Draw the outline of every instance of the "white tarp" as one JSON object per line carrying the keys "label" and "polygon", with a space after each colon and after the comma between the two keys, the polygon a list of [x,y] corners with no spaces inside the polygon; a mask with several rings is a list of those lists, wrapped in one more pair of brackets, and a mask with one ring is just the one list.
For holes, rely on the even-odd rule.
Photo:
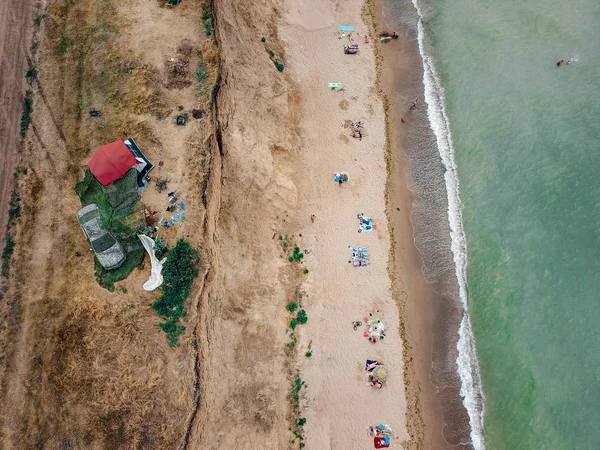
{"label": "white tarp", "polygon": [[156,257],[154,251],[155,241],[151,238],[147,236],[143,235],[138,235],[138,237],[142,243],[144,247],[150,256],[151,262],[151,273],[150,277],[147,282],[143,286],[144,290],[148,291],[152,291],[159,287],[163,282],[163,277],[161,273],[163,265],[167,258],[163,258],[160,262]]}

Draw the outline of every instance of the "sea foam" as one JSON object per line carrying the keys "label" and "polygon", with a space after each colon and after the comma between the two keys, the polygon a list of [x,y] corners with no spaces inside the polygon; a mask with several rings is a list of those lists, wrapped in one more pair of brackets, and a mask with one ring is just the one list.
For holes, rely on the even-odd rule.
{"label": "sea foam", "polygon": [[442,87],[432,59],[425,51],[425,37],[422,22],[422,15],[417,0],[411,0],[419,16],[418,25],[418,43],[424,71],[423,78],[425,99],[429,121],[436,138],[438,150],[445,169],[444,175],[448,202],[448,214],[450,227],[451,245],[458,283],[460,300],[465,311],[458,331],[459,337],[457,345],[458,355],[457,360],[458,372],[461,382],[460,394],[470,419],[471,434],[471,442],[475,450],[485,450],[485,443],[483,431],[484,423],[484,402],[473,334],[471,328],[468,310],[466,285],[467,277],[467,246],[462,221],[462,207],[459,194],[459,182],[454,159],[454,152],[448,118],[446,114],[444,91]]}

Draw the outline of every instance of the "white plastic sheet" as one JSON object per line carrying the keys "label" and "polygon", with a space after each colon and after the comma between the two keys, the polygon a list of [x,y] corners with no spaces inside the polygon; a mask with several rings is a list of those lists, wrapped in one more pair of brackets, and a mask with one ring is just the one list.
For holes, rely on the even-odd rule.
{"label": "white plastic sheet", "polygon": [[138,235],[138,237],[142,243],[144,247],[150,256],[151,262],[151,273],[150,277],[147,282],[143,284],[143,289],[147,291],[152,291],[159,287],[163,282],[162,269],[163,265],[167,258],[164,258],[160,261],[156,258],[154,250],[155,242],[152,238],[144,235]]}

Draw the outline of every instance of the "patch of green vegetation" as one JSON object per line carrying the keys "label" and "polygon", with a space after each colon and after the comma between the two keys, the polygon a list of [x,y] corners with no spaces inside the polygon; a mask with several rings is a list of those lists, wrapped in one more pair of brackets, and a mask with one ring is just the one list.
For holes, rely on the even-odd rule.
{"label": "patch of green vegetation", "polygon": [[312,355],[312,350],[310,350],[306,352],[305,355],[307,357],[311,357]]}
{"label": "patch of green vegetation", "polygon": [[66,54],[69,43],[68,37],[67,36],[63,34],[59,42],[58,49],[59,54],[64,55]]}
{"label": "patch of green vegetation", "polygon": [[306,324],[308,319],[307,316],[306,311],[303,309],[302,309],[298,311],[298,313],[296,319],[299,324]]}
{"label": "patch of green vegetation", "polygon": [[212,25],[210,21],[205,21],[204,24],[205,32],[206,36],[211,36],[212,34]]}
{"label": "patch of green vegetation", "polygon": [[291,319],[290,324],[290,328],[294,331],[298,324],[298,321],[295,319]]}
{"label": "patch of green vegetation", "polygon": [[204,72],[204,67],[201,65],[199,65],[198,69],[195,73],[195,75],[196,79],[199,83],[204,84],[204,79],[205,81],[208,77],[208,74]]}
{"label": "patch of green vegetation", "polygon": [[203,14],[202,19],[204,22],[205,33],[207,37],[208,36],[212,35],[212,16],[210,10],[211,9],[205,8]]}
{"label": "patch of green vegetation", "polygon": [[2,277],[7,278],[9,274],[10,264],[10,260],[12,256],[14,251],[15,243],[11,235],[7,232],[5,235],[5,244],[4,248],[2,252]]}
{"label": "patch of green vegetation", "polygon": [[275,57],[275,52],[271,50],[269,53],[271,57]]}
{"label": "patch of green vegetation", "polygon": [[42,14],[34,18],[34,24],[37,28],[38,27],[40,26],[43,19],[46,18],[46,14]]}
{"label": "patch of green vegetation", "polygon": [[294,313],[298,308],[299,307],[298,303],[294,302],[287,304],[286,308],[290,313]]}
{"label": "patch of green vegetation", "polygon": [[196,250],[193,249],[189,243],[180,239],[175,246],[169,253],[168,258],[163,267],[162,273],[164,278],[162,287],[163,291],[163,295],[151,305],[166,322],[159,324],[160,328],[166,333],[169,339],[169,346],[174,346],[178,345],[178,337],[185,331],[185,327],[178,324],[179,320],[186,315],[184,304],[189,294],[194,278],[198,275],[198,271],[197,267],[200,261]]}
{"label": "patch of green vegetation", "polygon": [[279,236],[279,240],[282,241],[282,247],[285,253],[287,253],[289,248],[288,237],[287,233],[286,235],[281,235]]}
{"label": "patch of green vegetation", "polygon": [[159,238],[157,237],[155,240],[155,245],[154,249],[155,255],[157,259],[161,259],[165,254],[168,250],[167,244]]}
{"label": "patch of green vegetation", "polygon": [[301,249],[297,246],[295,246],[294,251],[292,255],[288,257],[288,261],[291,262],[302,262],[304,255],[300,250]]}
{"label": "patch of green vegetation", "polygon": [[34,81],[37,76],[37,72],[35,68],[31,67],[27,70],[26,75],[26,77],[29,84],[30,84]]}
{"label": "patch of green vegetation", "polygon": [[31,91],[27,89],[24,101],[24,107],[21,118],[21,136],[23,139],[26,135],[31,119],[31,115],[32,111],[33,101],[31,97]]}
{"label": "patch of green vegetation", "polygon": [[303,272],[304,274],[308,274],[309,273],[309,269],[305,268]]}
{"label": "patch of green vegetation", "polygon": [[264,44],[266,41],[266,37],[264,36],[262,36],[261,40]]}
{"label": "patch of green vegetation", "polygon": [[113,232],[117,238],[136,234],[137,228],[144,222],[137,212],[136,207],[138,199],[136,191],[132,193],[132,186],[136,186],[137,173],[135,169],[131,169],[124,177],[110,185],[109,187],[116,192],[116,196],[122,196],[123,202],[115,208],[111,206],[106,190],[97,180],[93,175],[90,170],[86,168],[84,179],[76,184],[75,191],[80,198],[82,206],[84,206],[94,203],[99,207],[101,214],[103,224],[107,230]]}
{"label": "patch of green vegetation", "polygon": [[9,209],[9,213],[8,211],[9,217],[9,221],[13,220],[20,217],[20,214],[21,210],[20,205],[17,204],[17,205]]}
{"label": "patch of green vegetation", "polygon": [[289,428],[295,438],[290,441],[292,444],[298,441],[300,450],[305,447],[304,440],[304,431],[302,427],[306,425],[306,418],[299,417],[300,398],[299,393],[303,387],[306,387],[306,383],[298,376],[294,381],[289,397],[292,405],[294,417],[293,422],[294,429]]}
{"label": "patch of green vegetation", "polygon": [[280,62],[278,60],[274,60],[274,64],[276,67],[278,71],[283,72],[284,70],[284,65]]}

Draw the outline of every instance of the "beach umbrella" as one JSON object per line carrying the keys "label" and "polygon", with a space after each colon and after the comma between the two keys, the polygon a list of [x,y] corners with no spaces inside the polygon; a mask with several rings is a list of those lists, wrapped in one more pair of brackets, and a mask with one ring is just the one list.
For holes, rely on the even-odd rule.
{"label": "beach umbrella", "polygon": [[385,381],[387,379],[388,373],[388,369],[384,366],[377,366],[372,372],[372,373],[377,379],[381,381]]}

